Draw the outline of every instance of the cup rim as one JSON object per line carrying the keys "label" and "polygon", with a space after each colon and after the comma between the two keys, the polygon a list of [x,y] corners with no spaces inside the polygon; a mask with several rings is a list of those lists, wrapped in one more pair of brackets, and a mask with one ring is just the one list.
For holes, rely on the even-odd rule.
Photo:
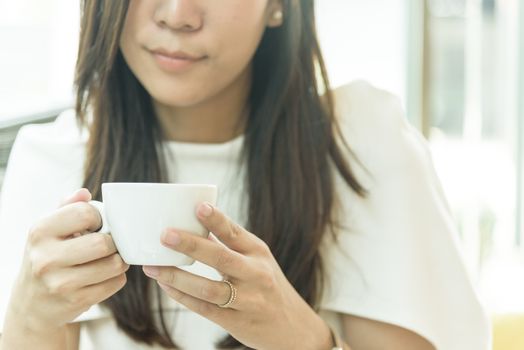
{"label": "cup rim", "polygon": [[216,188],[218,185],[210,184],[202,184],[194,183],[196,184],[176,183],[158,183],[136,182],[104,182],[101,187],[118,187],[122,186],[135,187],[144,187],[148,186],[155,187],[179,187],[194,188],[196,187],[201,188],[205,187],[212,188]]}

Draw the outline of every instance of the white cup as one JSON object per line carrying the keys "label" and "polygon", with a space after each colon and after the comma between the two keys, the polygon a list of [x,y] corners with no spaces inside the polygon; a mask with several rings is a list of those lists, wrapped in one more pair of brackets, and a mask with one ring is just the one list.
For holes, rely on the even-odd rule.
{"label": "white cup", "polygon": [[103,225],[99,232],[111,234],[117,249],[122,258],[127,264],[137,265],[176,266],[193,264],[194,259],[162,245],[160,238],[164,230],[169,227],[187,231],[206,238],[209,233],[196,217],[196,207],[202,202],[206,201],[216,206],[217,194],[217,187],[213,185],[160,183],[102,183],[102,202],[96,201],[89,201],[101,214]]}

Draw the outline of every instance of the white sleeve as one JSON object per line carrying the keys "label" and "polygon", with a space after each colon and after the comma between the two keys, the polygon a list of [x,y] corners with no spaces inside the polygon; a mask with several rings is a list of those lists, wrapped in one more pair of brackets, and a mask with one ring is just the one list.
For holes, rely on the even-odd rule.
{"label": "white sleeve", "polygon": [[398,100],[361,82],[337,91],[338,114],[343,116],[342,130],[352,150],[368,170],[369,174],[360,167],[352,166],[358,178],[371,193],[367,199],[359,198],[339,182],[343,228],[339,233],[338,247],[331,239],[326,239],[325,264],[328,278],[321,304],[322,309],[359,316],[400,326],[418,333],[434,344],[437,350],[486,350],[490,348],[491,338],[489,321],[469,278],[461,255],[458,233],[435,171],[428,145],[422,135],[406,121]]}
{"label": "white sleeve", "polygon": [[11,293],[11,289],[20,269],[24,252],[24,248],[28,229],[37,217],[39,209],[35,206],[32,193],[36,186],[38,170],[38,163],[34,163],[33,150],[25,135],[26,127],[22,127],[19,132],[12,147],[2,187],[0,199],[0,280],[0,330],[2,329]]}
{"label": "white sleeve", "polygon": [[[60,201],[81,186],[83,170],[84,144],[75,132],[74,115],[69,111],[63,114],[54,122],[43,124],[32,124],[24,126],[19,130],[11,151],[0,195],[0,334],[3,327],[12,287],[18,275],[22,262],[27,234],[30,228],[39,218],[52,212],[59,206]],[[98,306],[79,316],[78,320],[83,320],[101,317],[103,313]]]}

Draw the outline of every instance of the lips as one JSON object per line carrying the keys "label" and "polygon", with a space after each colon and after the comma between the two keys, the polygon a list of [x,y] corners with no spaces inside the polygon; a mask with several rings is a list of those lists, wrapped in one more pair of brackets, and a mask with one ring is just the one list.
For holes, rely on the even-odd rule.
{"label": "lips", "polygon": [[205,59],[207,56],[201,56],[195,55],[182,51],[169,51],[160,47],[159,49],[152,50],[150,51],[154,57],[155,61],[161,70],[170,73],[181,73],[190,69],[197,63]]}
{"label": "lips", "polygon": [[160,49],[156,49],[152,50],[153,53],[159,55],[174,59],[179,59],[196,61],[204,58],[206,56],[199,56],[190,54],[183,51],[169,51],[162,48],[158,48]]}

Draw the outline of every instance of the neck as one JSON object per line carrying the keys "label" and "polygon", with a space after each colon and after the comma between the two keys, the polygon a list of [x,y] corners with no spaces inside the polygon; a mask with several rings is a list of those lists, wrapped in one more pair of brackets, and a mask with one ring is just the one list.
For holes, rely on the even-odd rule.
{"label": "neck", "polygon": [[246,107],[251,81],[250,69],[246,69],[235,81],[214,96],[196,105],[182,107],[165,105],[153,100],[153,105],[162,129],[167,140],[184,142],[205,143],[222,143],[231,140],[243,133],[243,129],[248,111]]}

